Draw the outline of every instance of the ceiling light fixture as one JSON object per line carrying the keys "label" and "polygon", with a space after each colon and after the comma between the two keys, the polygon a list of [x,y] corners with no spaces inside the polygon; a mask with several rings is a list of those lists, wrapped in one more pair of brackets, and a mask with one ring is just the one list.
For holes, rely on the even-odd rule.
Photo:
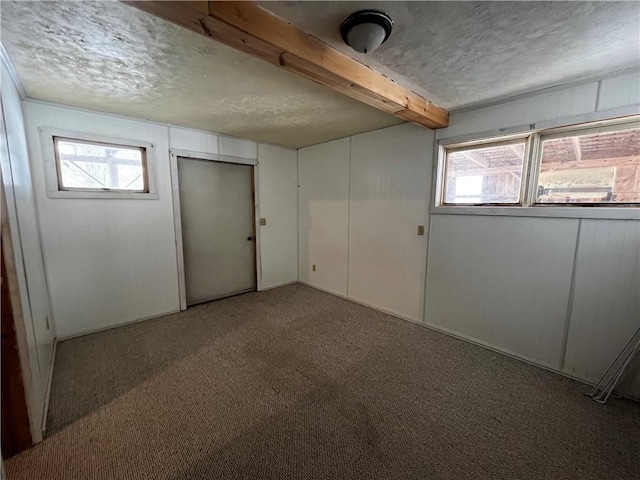
{"label": "ceiling light fixture", "polygon": [[353,13],[345,19],[340,28],[341,36],[345,43],[358,52],[366,54],[375,50],[387,40],[391,33],[393,26],[393,20],[385,13],[373,10],[364,10]]}

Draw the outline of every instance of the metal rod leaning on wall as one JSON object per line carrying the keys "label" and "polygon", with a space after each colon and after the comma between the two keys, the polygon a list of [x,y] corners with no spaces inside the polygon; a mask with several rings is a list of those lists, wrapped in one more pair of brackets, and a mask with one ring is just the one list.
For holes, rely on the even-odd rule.
{"label": "metal rod leaning on wall", "polygon": [[628,365],[640,350],[640,327],[638,329],[618,355],[590,392],[584,394],[590,397],[595,401],[602,404],[606,403],[625,371]]}

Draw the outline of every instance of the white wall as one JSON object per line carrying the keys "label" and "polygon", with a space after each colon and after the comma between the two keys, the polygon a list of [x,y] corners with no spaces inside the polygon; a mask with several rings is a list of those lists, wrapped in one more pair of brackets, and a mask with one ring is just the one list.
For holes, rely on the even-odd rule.
{"label": "white wall", "polygon": [[[446,215],[436,214],[432,219],[428,267],[426,312],[425,321],[433,326],[465,337],[588,381],[595,381],[606,369],[640,325],[640,221],[625,220]],[[635,390],[630,395],[637,396],[640,392]]]}
{"label": "white wall", "polygon": [[[412,320],[421,320],[423,315],[425,271],[428,231],[428,198],[430,198],[433,142],[435,132],[410,124],[405,124],[355,136],[351,140],[351,164],[349,210],[349,271],[348,294],[350,298]],[[424,226],[426,233],[422,236],[418,235],[418,225]]]}
{"label": "white wall", "polygon": [[461,137],[465,139],[474,138],[487,138],[507,133],[527,131],[532,125],[536,128],[550,128],[554,126],[563,126],[586,121],[613,118],[620,116],[636,114],[640,113],[640,73],[636,72],[606,78],[602,80],[572,86],[558,87],[518,97],[486,107],[451,113],[449,127],[437,130],[436,139],[441,140]]}
{"label": "white wall", "polygon": [[[179,310],[178,286],[167,128],[163,126],[37,103],[27,102],[25,106],[27,130],[34,183],[40,216],[46,264],[53,307],[59,337],[66,337]],[[158,199],[97,199],[49,198],[46,194],[44,161],[39,130],[47,127],[153,143],[157,191]]]}
{"label": "white wall", "polygon": [[433,132],[410,124],[404,124],[299,150],[299,205],[300,281],[412,320],[420,320],[422,316],[427,236],[417,236],[418,225],[428,226],[428,204],[432,158]]}
{"label": "white wall", "polygon": [[28,353],[33,384],[30,409],[34,438],[39,440],[46,394],[51,371],[55,331],[54,317],[51,308],[47,286],[34,192],[30,170],[21,99],[5,65],[2,62],[2,112],[5,122],[7,138],[6,148],[2,156],[2,175],[11,232],[28,349]]}
{"label": "white wall", "polygon": [[[178,281],[169,162],[169,147],[258,159],[257,175],[258,215],[268,220],[259,230],[261,288],[299,281],[496,348],[582,378],[595,379],[640,320],[637,299],[638,263],[631,258],[639,243],[638,221],[616,220],[448,215],[431,210],[434,132],[406,124],[298,150],[297,178],[293,151],[217,135],[29,101],[25,105],[31,168],[43,239],[45,262],[59,337],[65,337],[179,310]],[[154,143],[158,200],[49,199],[46,195],[38,127],[55,127]],[[633,113],[640,103],[633,74],[526,96],[489,107],[451,114],[451,127],[436,132],[439,139],[475,138],[530,129],[530,124],[553,126]],[[608,279],[607,287],[597,287],[593,280],[596,271]],[[425,225],[425,237],[417,236],[417,225]],[[606,337],[592,334],[599,328],[611,335]],[[589,308],[581,307],[586,298],[595,303]],[[602,317],[610,314],[603,328]]]}
{"label": "white wall", "polygon": [[434,215],[431,224],[425,322],[446,330],[519,355],[557,369],[562,368],[563,342],[568,300],[570,293],[575,249],[579,220],[560,218],[526,218],[495,216]]}
{"label": "white wall", "polygon": [[605,111],[616,108],[640,104],[640,71],[629,75],[619,75],[605,79],[600,82],[600,90],[596,107],[596,111]]}
{"label": "white wall", "polygon": [[297,167],[297,151],[260,143],[258,147],[258,194],[259,202],[258,209],[260,217],[266,219],[266,225],[260,227],[261,287],[262,289],[271,288],[298,281],[298,230],[297,207],[298,190]]}
{"label": "white wall", "polygon": [[[259,158],[257,143],[208,133],[27,100],[25,104],[27,131],[34,183],[40,216],[45,257],[53,306],[59,337],[64,338],[180,310],[177,259],[169,154],[170,148],[228,155],[252,159]],[[46,196],[42,148],[38,129],[48,127],[152,143],[158,199],[53,199]],[[270,146],[262,146],[257,168],[258,194],[257,203],[264,206],[260,215],[267,216],[268,224],[259,231],[261,266],[259,284],[264,288],[297,280],[296,151]]]}
{"label": "white wall", "polygon": [[[573,210],[565,216],[529,216],[520,209],[508,211],[508,216],[493,215],[497,209],[462,215],[436,209],[430,212],[428,257],[425,265],[425,243],[415,235],[416,226],[426,221],[433,200],[431,190],[434,144],[433,133],[407,124],[299,150],[300,280],[309,284],[496,349],[579,378],[596,380],[640,323],[639,269],[640,221],[597,218],[582,218]],[[473,139],[629,115],[640,112],[640,75],[634,73],[521,96],[492,106],[452,113],[449,127],[436,132],[437,138],[447,142]],[[640,220],[640,211],[635,209],[630,216]],[[313,263],[319,264],[315,274],[309,270]],[[425,314],[420,302],[425,297]]]}
{"label": "white wall", "polygon": [[[219,136],[214,134],[177,127],[169,127],[169,143],[171,148],[201,152],[206,153],[219,153]],[[258,158],[256,157],[248,157],[251,158]]]}
{"label": "white wall", "polygon": [[[597,380],[640,324],[640,290],[639,286],[640,212],[636,208],[633,220],[474,216],[446,215],[436,209],[432,214],[431,241],[428,263],[426,322],[588,381]],[[437,130],[437,138],[443,141],[480,138],[529,130],[533,125],[537,128],[567,125],[640,113],[640,74],[636,72],[579,85],[556,88],[487,107],[452,114],[449,128]],[[476,311],[462,311],[468,304],[461,305],[463,295]],[[463,285],[461,291],[443,286]],[[452,305],[453,313],[444,309],[447,302]],[[572,282],[572,289],[567,288],[567,281]],[[461,270],[465,263],[469,272]]]}
{"label": "white wall", "polygon": [[564,368],[569,373],[585,379],[596,379],[608,366],[640,325],[640,222],[617,220],[581,220],[575,270],[575,287]]}
{"label": "white wall", "polygon": [[[298,150],[299,200],[299,281],[343,296],[347,295],[348,238],[350,147],[350,139],[346,138]],[[315,272],[312,265],[316,266]]]}

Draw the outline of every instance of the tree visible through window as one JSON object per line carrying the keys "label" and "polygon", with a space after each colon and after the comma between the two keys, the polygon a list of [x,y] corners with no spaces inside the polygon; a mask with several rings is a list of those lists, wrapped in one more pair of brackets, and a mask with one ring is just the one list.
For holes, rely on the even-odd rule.
{"label": "tree visible through window", "polygon": [[145,148],[97,143],[58,137],[54,137],[59,189],[64,190],[143,192],[149,192]]}

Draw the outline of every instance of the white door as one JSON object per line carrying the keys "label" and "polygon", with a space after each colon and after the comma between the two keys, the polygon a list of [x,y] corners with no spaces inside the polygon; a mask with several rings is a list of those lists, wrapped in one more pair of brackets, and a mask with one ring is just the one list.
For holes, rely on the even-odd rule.
{"label": "white door", "polygon": [[178,157],[178,168],[186,295],[187,304],[191,305],[255,290],[254,208],[251,166]]}

